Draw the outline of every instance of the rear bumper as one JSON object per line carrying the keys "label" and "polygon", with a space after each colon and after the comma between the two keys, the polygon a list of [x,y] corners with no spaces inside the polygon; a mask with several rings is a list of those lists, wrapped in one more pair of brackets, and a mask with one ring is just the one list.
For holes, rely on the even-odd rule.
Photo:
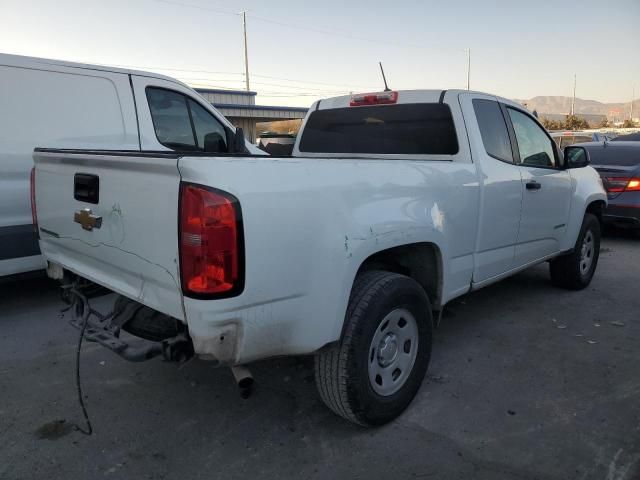
{"label": "rear bumper", "polygon": [[607,223],[640,228],[640,192],[626,192],[613,199],[609,200],[609,204],[603,213],[603,220]]}

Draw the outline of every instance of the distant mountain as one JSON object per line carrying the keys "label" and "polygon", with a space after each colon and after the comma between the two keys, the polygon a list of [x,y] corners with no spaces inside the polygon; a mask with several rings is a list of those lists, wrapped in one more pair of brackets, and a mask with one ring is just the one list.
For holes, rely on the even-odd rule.
{"label": "distant mountain", "polygon": [[[564,96],[537,96],[530,99],[513,99],[520,104],[526,103],[529,110],[535,110],[540,114],[568,114],[571,109],[571,104],[572,98]],[[575,114],[610,115],[620,116],[629,115],[631,102],[621,103],[604,103],[592,100],[588,100],[576,98],[575,103]],[[634,110],[634,117],[640,116],[640,100],[636,99],[633,104]]]}

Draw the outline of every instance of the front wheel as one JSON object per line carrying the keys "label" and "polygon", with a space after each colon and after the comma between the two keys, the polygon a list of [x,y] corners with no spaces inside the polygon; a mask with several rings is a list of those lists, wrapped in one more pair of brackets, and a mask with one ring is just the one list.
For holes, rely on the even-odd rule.
{"label": "front wheel", "polygon": [[371,426],[383,424],[397,417],[409,404],[416,394],[426,373],[430,357],[432,334],[432,320],[430,302],[422,287],[410,277],[383,271],[369,271],[358,276],[355,281],[346,315],[344,332],[340,341],[325,348],[317,353],[315,360],[315,376],[320,395],[327,406],[337,414],[355,423],[365,426]]}
{"label": "front wheel", "polygon": [[590,283],[595,272],[599,257],[601,236],[601,228],[598,219],[595,215],[587,213],[584,218],[580,232],[574,248],[572,252],[552,260],[550,264],[550,272],[552,281],[555,285],[560,287],[575,290],[585,289]]}

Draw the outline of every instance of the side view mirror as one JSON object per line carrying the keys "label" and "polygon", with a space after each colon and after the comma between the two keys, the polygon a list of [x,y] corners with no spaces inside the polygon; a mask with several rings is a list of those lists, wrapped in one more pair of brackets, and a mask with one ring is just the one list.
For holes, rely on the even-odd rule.
{"label": "side view mirror", "polygon": [[564,156],[565,168],[569,169],[574,168],[580,168],[588,166],[590,163],[590,159],[588,151],[584,147],[576,146],[569,146],[564,149]]}
{"label": "side view mirror", "polygon": [[238,127],[234,130],[228,129],[229,146],[228,151],[230,153],[249,153],[247,149],[243,129]]}

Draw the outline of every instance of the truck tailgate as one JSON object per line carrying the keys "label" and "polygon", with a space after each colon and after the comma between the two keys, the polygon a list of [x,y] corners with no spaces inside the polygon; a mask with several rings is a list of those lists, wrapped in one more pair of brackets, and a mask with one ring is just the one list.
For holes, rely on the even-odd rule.
{"label": "truck tailgate", "polygon": [[175,154],[150,154],[131,152],[97,152],[39,149],[34,153],[35,169],[35,197],[41,249],[46,258],[84,277],[166,314],[184,321],[178,259],[178,202],[180,178],[177,166],[178,158]]}

